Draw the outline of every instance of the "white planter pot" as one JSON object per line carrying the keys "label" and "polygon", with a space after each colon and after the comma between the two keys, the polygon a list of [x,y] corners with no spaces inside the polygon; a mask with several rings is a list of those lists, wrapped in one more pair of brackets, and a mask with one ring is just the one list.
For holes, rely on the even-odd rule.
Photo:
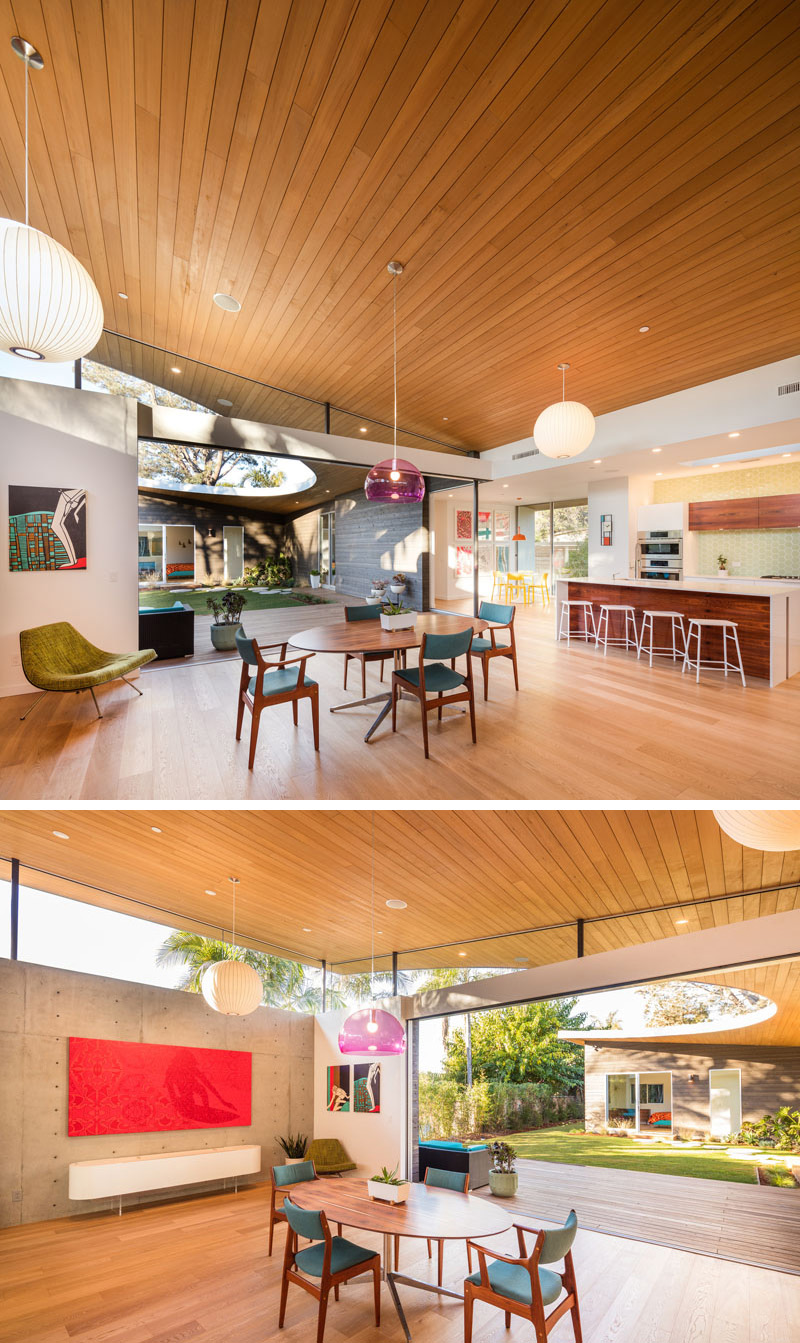
{"label": "white planter pot", "polygon": [[379,600],[385,600],[385,589],[380,590],[372,588],[371,591],[371,596]]}
{"label": "white planter pot", "polygon": [[382,628],[387,631],[395,631],[405,629],[413,629],[416,625],[416,618],[417,614],[414,610],[403,614],[393,615],[388,615],[382,612],[380,618]]}
{"label": "white planter pot", "polygon": [[728,577],[728,571],[724,568],[720,568],[718,571],[718,577]]}
{"label": "white planter pot", "polygon": [[390,590],[393,594],[398,595],[404,593],[406,589],[406,585],[390,585]]}
{"label": "white planter pot", "polygon": [[305,1157],[300,1157],[296,1158],[288,1158],[284,1160],[282,1164],[286,1166],[297,1164],[305,1161]]}
{"label": "white planter pot", "polygon": [[374,605],[379,604],[382,599],[379,596],[371,595],[365,598],[365,603],[367,604]]}
{"label": "white planter pot", "polygon": [[402,1204],[408,1200],[411,1182],[405,1181],[399,1185],[391,1185],[369,1179],[367,1183],[369,1196],[374,1200],[394,1204]]}
{"label": "white planter pot", "polygon": [[320,575],[315,575],[311,574],[310,577],[310,584],[313,589],[318,589],[320,586]]}

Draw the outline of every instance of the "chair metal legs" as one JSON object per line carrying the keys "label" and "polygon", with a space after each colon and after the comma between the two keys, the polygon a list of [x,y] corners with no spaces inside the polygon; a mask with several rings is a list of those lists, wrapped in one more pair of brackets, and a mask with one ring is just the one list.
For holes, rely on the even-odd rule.
{"label": "chair metal legs", "polygon": [[103,717],[98,704],[95,693],[94,688],[90,686],[90,691],[97,713],[98,720],[103,718]]}
{"label": "chair metal legs", "polygon": [[143,693],[137,686],[130,681],[125,676],[121,676],[121,679],[133,690],[141,697]]}
{"label": "chair metal legs", "polygon": [[44,690],[39,696],[34,703],[21,717],[19,721],[24,721],[29,715],[41,702],[49,692]]}

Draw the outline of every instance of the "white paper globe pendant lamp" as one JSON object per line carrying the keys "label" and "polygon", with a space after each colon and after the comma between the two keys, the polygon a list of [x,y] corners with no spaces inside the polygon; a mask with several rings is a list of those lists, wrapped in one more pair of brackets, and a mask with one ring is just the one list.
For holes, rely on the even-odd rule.
{"label": "white paper globe pendant lamp", "polygon": [[565,374],[571,365],[567,363],[560,363],[557,367],[562,373],[562,401],[551,404],[542,411],[534,424],[534,442],[542,454],[554,459],[570,459],[582,453],[591,443],[595,433],[595,420],[590,410],[582,403],[565,400]]}
{"label": "white paper globe pendant lamp", "polygon": [[745,847],[762,851],[777,852],[794,851],[800,849],[800,808],[782,810],[714,810],[714,815],[721,829],[732,839]]}
{"label": "white paper globe pendant lamp", "polygon": [[25,223],[0,218],[0,350],[30,361],[64,362],[73,361],[87,354],[96,346],[103,328],[103,310],[99,294],[90,275],[71,253],[52,238],[29,225],[29,130],[28,97],[29,70],[42,70],[44,63],[38,51],[24,39],[15,36],[10,45],[25,65]]}
{"label": "white paper globe pendant lamp", "polygon": [[[204,972],[202,980],[202,994],[210,1007],[221,1014],[235,1016],[244,1016],[254,1011],[262,1002],[264,989],[260,976],[254,967],[238,960],[225,960],[210,964]],[[231,944],[235,946],[235,912],[236,889],[240,879],[232,877],[230,881],[232,885],[233,901]]]}

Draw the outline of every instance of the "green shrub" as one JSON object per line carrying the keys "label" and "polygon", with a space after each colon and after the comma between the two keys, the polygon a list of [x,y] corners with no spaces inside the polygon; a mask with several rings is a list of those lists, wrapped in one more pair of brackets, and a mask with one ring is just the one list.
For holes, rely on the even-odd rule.
{"label": "green shrub", "polygon": [[261,586],[278,588],[289,586],[293,581],[291,560],[281,551],[278,555],[263,557],[255,564],[245,568],[242,581],[245,586]]}
{"label": "green shrub", "polygon": [[781,1151],[800,1151],[800,1111],[792,1111],[787,1105],[778,1109],[774,1115],[766,1114],[760,1121],[745,1121],[733,1141],[740,1145],[771,1147]]}
{"label": "green shrub", "polygon": [[421,1139],[464,1138],[488,1133],[519,1132],[583,1118],[583,1101],[581,1096],[553,1093],[545,1083],[475,1082],[471,1088],[450,1078],[434,1074],[421,1074],[419,1081],[419,1126]]}

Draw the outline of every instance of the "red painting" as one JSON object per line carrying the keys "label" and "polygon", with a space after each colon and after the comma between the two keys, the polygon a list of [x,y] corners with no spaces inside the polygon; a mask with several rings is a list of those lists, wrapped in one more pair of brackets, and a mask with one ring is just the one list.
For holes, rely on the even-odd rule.
{"label": "red painting", "polygon": [[251,1125],[251,1056],[249,1052],[69,1037],[69,1136],[151,1132]]}

